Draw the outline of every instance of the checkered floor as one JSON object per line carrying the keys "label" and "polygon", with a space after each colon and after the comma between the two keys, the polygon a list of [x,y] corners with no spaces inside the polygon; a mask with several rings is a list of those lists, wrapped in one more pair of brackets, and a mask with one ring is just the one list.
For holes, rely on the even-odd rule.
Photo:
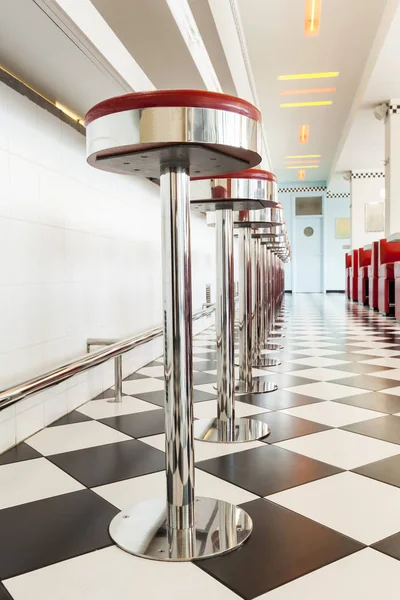
{"label": "checkered floor", "polygon": [[[244,506],[254,520],[254,532],[242,548],[225,556],[196,563],[168,564],[139,559],[120,551],[109,538],[107,527],[113,515],[134,502],[165,494],[164,461],[163,369],[160,359],[123,380],[124,399],[120,406],[106,401],[114,395],[111,389],[0,457],[0,600],[103,600],[216,599],[308,600],[399,599],[400,567],[400,325],[345,300],[342,296],[302,295],[286,298],[287,324],[283,338],[273,340],[284,348],[270,354],[282,363],[273,369],[254,369],[254,375],[278,383],[279,390],[270,394],[241,396],[236,409],[237,416],[251,415],[270,424],[272,434],[262,442],[223,445],[195,442],[197,494],[227,500]],[[215,417],[216,352],[213,330],[197,336],[194,343],[195,417]]]}

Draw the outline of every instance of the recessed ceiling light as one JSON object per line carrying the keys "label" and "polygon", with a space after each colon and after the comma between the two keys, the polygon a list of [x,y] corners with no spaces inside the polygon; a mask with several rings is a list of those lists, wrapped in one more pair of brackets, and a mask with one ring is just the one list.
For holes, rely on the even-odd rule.
{"label": "recessed ceiling light", "polygon": [[299,80],[310,79],[329,78],[338,77],[340,72],[320,72],[318,73],[293,74],[287,75],[282,75],[277,77],[278,80]]}
{"label": "recessed ceiling light", "polygon": [[332,105],[334,101],[316,101],[314,102],[306,102],[286,103],[280,104],[280,107],[283,108],[306,107],[317,106],[325,106]]}
{"label": "recessed ceiling light", "polygon": [[304,180],[305,178],[305,173],[306,173],[304,169],[302,169],[298,171],[298,179],[300,180]]}
{"label": "recessed ceiling light", "polygon": [[288,90],[280,90],[279,93],[281,95],[300,95],[309,94],[330,93],[334,93],[336,90],[336,88],[310,88],[310,89]]}
{"label": "recessed ceiling light", "polygon": [[305,36],[315,36],[319,34],[320,25],[321,9],[321,0],[305,0]]}
{"label": "recessed ceiling light", "polygon": [[302,125],[300,126],[299,137],[299,143],[303,144],[308,142],[309,134],[309,125]]}
{"label": "recessed ceiling light", "polygon": [[286,169],[304,169],[319,168],[319,165],[299,165],[295,166],[285,166]]}
{"label": "recessed ceiling light", "polygon": [[301,158],[299,159],[312,158],[319,158],[322,156],[318,154],[313,154],[315,155],[290,155],[285,157],[285,159],[294,159]]}

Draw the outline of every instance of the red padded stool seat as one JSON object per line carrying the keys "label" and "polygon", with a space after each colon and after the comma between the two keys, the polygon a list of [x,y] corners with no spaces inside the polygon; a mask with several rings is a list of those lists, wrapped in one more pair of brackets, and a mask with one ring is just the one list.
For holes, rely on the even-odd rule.
{"label": "red padded stool seat", "polygon": [[240,171],[260,164],[261,132],[261,114],[252,104],[234,96],[199,90],[158,90],[119,96],[99,103],[86,114],[88,163],[98,168],[119,173],[128,173],[157,178],[164,164],[187,164],[191,176],[211,176],[232,171]]}

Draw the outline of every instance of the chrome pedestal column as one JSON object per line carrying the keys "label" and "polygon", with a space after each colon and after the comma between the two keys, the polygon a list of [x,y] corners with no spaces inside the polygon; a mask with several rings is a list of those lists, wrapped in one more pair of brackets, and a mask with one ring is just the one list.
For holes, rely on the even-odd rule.
{"label": "chrome pedestal column", "polygon": [[251,231],[250,227],[240,227],[239,230],[239,380],[236,381],[235,390],[236,395],[243,395],[251,393],[266,393],[278,390],[278,386],[261,378],[253,378],[252,373],[253,359],[252,320],[252,309],[253,305],[252,288]]}
{"label": "chrome pedestal column", "polygon": [[256,419],[235,417],[235,402],[234,395],[235,391],[234,370],[234,270],[233,233],[233,210],[216,210],[216,221],[215,225],[216,239],[216,318],[215,322],[217,350],[217,390],[218,394],[217,419],[201,419],[194,422],[194,437],[202,441],[225,443],[233,443],[253,441],[267,436],[270,432],[268,425]]}
{"label": "chrome pedestal column", "polygon": [[165,413],[166,440],[165,447],[167,490],[167,499],[144,501],[117,515],[110,524],[110,535],[117,545],[135,555],[158,560],[185,561],[213,556],[230,551],[244,542],[252,531],[252,520],[244,510],[229,503],[207,498],[195,498],[194,485],[193,396],[192,369],[192,315],[189,204],[189,172],[184,168],[167,168],[161,174],[163,283],[164,327]]}

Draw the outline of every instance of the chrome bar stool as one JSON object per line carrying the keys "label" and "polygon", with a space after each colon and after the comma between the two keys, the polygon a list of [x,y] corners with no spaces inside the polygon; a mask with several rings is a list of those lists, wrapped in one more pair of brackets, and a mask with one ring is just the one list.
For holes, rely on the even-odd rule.
{"label": "chrome bar stool", "polygon": [[247,210],[236,212],[235,226],[239,231],[239,247],[238,251],[239,257],[239,379],[236,383],[235,390],[236,395],[240,395],[252,393],[256,394],[272,392],[278,389],[278,385],[258,377],[253,378],[252,371],[255,348],[254,342],[255,318],[255,310],[253,284],[254,278],[253,274],[254,264],[252,248],[252,231],[256,229],[262,229],[275,224],[273,218],[271,209],[264,209],[260,211]]}
{"label": "chrome bar stool", "polygon": [[210,92],[186,90],[155,91],[129,94],[104,101],[92,108],[86,116],[87,152],[89,165],[105,171],[160,179],[162,215],[162,250],[164,334],[166,498],[144,501],[117,515],[110,524],[110,535],[119,547],[133,554],[157,560],[185,561],[223,554],[241,545],[252,532],[252,520],[244,510],[232,504],[209,498],[195,498],[194,479],[191,272],[189,204],[190,176],[216,176],[220,173],[242,170],[259,165],[261,142],[261,114],[251,104],[236,97]]}
{"label": "chrome bar stool", "polygon": [[234,325],[234,255],[233,242],[234,236],[233,211],[248,210],[259,210],[265,207],[265,211],[273,211],[275,203],[270,197],[269,181],[270,173],[257,169],[253,169],[237,173],[233,173],[211,180],[208,196],[197,199],[192,198],[196,195],[196,180],[191,183],[192,194],[191,207],[200,212],[215,212],[216,254],[216,322],[217,368],[217,388],[218,398],[216,419],[201,419],[194,421],[194,437],[203,441],[216,442],[244,442],[262,438],[271,433],[268,425],[253,418],[239,418],[235,416]]}

